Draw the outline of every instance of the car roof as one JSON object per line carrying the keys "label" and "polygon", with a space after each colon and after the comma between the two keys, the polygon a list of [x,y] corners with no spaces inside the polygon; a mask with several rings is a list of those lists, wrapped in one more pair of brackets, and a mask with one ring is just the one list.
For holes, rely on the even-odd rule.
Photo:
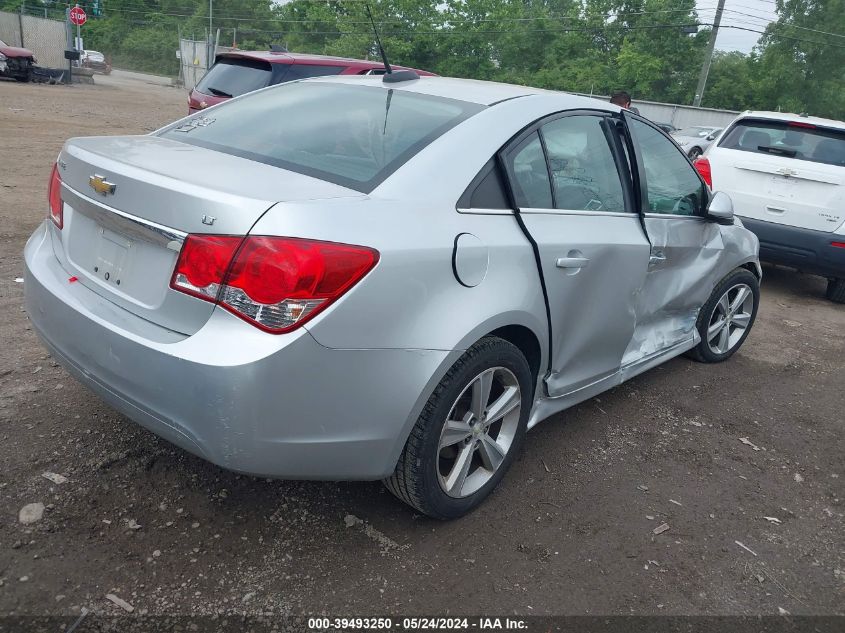
{"label": "car roof", "polygon": [[363,60],[340,57],[288,52],[260,51],[249,51],[233,50],[219,53],[216,57],[240,57],[260,60],[272,63],[280,63],[285,64],[298,63],[320,65],[336,65],[341,64],[345,66],[362,69],[383,68],[383,62],[374,60]]}
{"label": "car roof", "polygon": [[831,119],[791,113],[766,111],[753,111],[749,110],[741,113],[737,120],[748,118],[770,119],[787,122],[799,122],[815,124],[820,126],[841,129],[845,129],[845,122]]}
{"label": "car roof", "polygon": [[619,107],[602,100],[565,93],[518,85],[477,80],[431,76],[426,76],[419,79],[394,83],[384,83],[383,76],[336,75],[305,80],[311,82],[326,82],[368,86],[405,91],[459,100],[487,106],[506,100],[533,95],[544,95],[557,97],[561,102],[561,109],[585,108],[612,111],[619,111]]}

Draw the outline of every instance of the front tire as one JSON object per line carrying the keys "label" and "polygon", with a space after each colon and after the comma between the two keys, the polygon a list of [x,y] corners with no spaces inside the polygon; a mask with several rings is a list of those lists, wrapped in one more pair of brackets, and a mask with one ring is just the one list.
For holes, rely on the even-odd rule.
{"label": "front tire", "polygon": [[528,362],[516,346],[498,337],[486,337],[471,347],[448,371],[431,396],[411,432],[392,476],[383,482],[396,497],[428,516],[440,519],[458,518],[476,508],[495,488],[513,462],[523,443],[532,399],[533,380]]}
{"label": "front tire", "polygon": [[700,311],[696,326],[701,338],[700,343],[687,354],[698,362],[713,363],[725,361],[741,347],[750,332],[756,317],[760,299],[759,282],[751,272],[745,269],[736,269],[720,282]]}

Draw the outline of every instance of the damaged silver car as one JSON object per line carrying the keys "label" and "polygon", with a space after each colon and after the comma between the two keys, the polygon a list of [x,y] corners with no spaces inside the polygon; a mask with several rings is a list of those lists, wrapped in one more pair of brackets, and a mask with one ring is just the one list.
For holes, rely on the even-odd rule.
{"label": "damaged silver car", "polygon": [[744,343],[758,313],[760,272],[757,239],[735,219],[729,197],[711,193],[681,150],[658,127],[607,102],[526,87],[434,77],[387,82],[380,77],[332,77],[275,86],[238,98],[144,136],[71,139],[63,148],[49,182],[49,216],[25,246],[26,302],[31,322],[48,349],[72,374],[126,416],[183,448],[226,468],[262,476],[304,479],[382,479],[395,495],[426,515],[447,519],[467,513],[492,492],[519,453],[528,429],[544,419],[682,353],[702,362],[725,361]]}

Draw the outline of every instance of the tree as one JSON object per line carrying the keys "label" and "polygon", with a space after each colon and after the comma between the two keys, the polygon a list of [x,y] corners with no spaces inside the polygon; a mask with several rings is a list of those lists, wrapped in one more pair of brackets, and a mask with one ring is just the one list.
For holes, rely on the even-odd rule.
{"label": "tree", "polygon": [[757,58],[752,59],[752,67],[759,78],[754,80],[756,96],[755,103],[759,107],[809,113],[839,119],[845,118],[845,0],[777,0],[778,20],[768,26],[760,42]]}

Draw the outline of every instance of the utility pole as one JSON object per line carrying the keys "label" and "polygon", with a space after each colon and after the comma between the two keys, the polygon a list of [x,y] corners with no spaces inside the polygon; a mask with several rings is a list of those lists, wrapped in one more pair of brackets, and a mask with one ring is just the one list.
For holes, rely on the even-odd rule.
{"label": "utility pole", "polygon": [[211,37],[212,30],[212,26],[213,4],[213,0],[209,0],[209,37]]}
{"label": "utility pole", "polygon": [[707,51],[701,72],[693,103],[693,106],[700,106],[707,80],[709,71],[712,61],[716,41],[724,7],[725,0],[719,0],[715,15],[713,26],[711,32]]}

